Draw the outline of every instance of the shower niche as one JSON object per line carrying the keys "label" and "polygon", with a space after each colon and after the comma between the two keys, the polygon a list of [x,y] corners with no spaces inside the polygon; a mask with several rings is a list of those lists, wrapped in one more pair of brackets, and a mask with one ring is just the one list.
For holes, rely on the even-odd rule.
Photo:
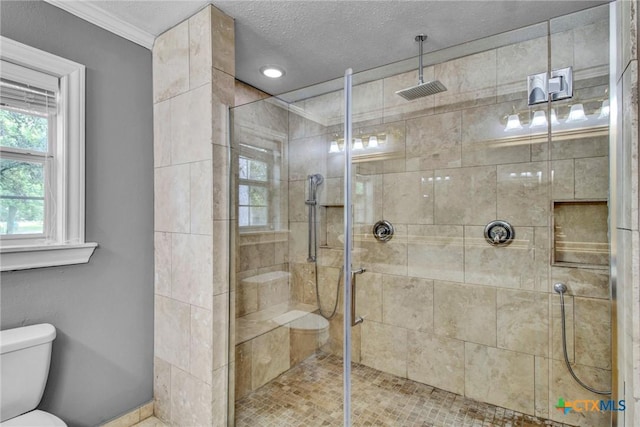
{"label": "shower niche", "polygon": [[608,205],[606,200],[591,200],[587,201],[553,201],[553,261],[555,265],[562,266],[598,267],[605,268],[609,265],[608,222]]}

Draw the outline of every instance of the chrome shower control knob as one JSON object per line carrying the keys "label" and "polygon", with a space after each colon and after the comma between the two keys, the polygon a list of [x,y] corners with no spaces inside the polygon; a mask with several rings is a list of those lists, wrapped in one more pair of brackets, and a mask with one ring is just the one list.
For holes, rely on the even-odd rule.
{"label": "chrome shower control knob", "polygon": [[485,228],[484,231],[484,236],[488,243],[494,246],[503,246],[507,245],[513,241],[515,237],[515,233],[513,228],[508,222],[500,220],[490,222]]}
{"label": "chrome shower control knob", "polygon": [[381,220],[374,224],[373,229],[373,234],[376,240],[384,242],[389,241],[392,237],[394,233],[394,229],[392,224],[385,220]]}

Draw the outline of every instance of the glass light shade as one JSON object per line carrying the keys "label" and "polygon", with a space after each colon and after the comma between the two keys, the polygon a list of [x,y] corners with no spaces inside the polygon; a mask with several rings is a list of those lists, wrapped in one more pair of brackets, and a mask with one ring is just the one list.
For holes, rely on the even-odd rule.
{"label": "glass light shade", "polygon": [[606,101],[603,101],[598,119],[603,119],[609,117],[610,108],[609,105],[609,100],[604,100]]}
{"label": "glass light shade", "polygon": [[506,126],[504,130],[506,132],[521,129],[523,128],[520,122],[518,114],[508,115],[508,120]]}
{"label": "glass light shade", "polygon": [[535,112],[532,120],[530,124],[529,128],[539,128],[546,127],[548,123],[547,120],[545,112],[542,110],[540,110]]}
{"label": "glass light shade", "polygon": [[575,104],[571,106],[570,112],[568,117],[565,123],[573,123],[582,122],[588,120],[585,114],[583,106],[580,102],[579,104]]}
{"label": "glass light shade", "polygon": [[331,141],[330,146],[329,153],[339,153],[340,151],[338,144],[336,140],[332,140],[334,141]]}
{"label": "glass light shade", "polygon": [[364,149],[363,142],[361,138],[355,138],[353,145],[353,150],[360,150]]}
{"label": "glass light shade", "polygon": [[557,115],[555,109],[551,109],[550,116],[552,125],[559,125],[560,123],[557,117]]}
{"label": "glass light shade", "polygon": [[369,137],[368,146],[368,148],[374,148],[378,147],[378,140],[377,136],[374,135]]}

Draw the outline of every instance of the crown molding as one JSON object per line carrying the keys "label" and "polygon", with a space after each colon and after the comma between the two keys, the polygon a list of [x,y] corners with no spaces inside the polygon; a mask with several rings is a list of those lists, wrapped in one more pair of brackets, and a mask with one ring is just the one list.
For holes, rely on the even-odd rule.
{"label": "crown molding", "polygon": [[110,13],[87,1],[67,0],[44,0],[44,1],[68,12],[102,28],[124,38],[148,49],[152,49],[155,38],[153,34],[146,32]]}

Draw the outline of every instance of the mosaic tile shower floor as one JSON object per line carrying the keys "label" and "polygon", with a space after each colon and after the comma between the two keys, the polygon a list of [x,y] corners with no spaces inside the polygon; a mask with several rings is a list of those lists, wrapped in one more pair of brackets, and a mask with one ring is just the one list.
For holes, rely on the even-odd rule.
{"label": "mosaic tile shower floor", "polygon": [[[516,427],[545,426],[562,427],[566,425],[479,402],[436,388],[381,372],[355,363],[352,370],[352,425],[360,426],[406,427],[410,426],[467,427],[511,426]],[[274,426],[279,427],[342,426],[342,359],[332,355],[316,354],[242,399],[236,402],[236,427]]]}

